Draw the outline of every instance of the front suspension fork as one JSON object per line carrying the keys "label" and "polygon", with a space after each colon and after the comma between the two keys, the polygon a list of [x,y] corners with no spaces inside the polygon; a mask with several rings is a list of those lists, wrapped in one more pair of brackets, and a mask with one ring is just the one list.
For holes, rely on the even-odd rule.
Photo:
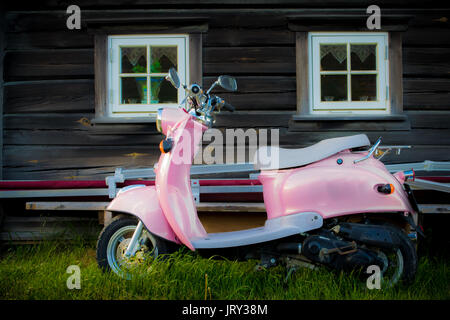
{"label": "front suspension fork", "polygon": [[140,245],[139,240],[141,236],[144,225],[140,220],[135,230],[125,253],[125,257],[130,258],[128,257],[134,256]]}

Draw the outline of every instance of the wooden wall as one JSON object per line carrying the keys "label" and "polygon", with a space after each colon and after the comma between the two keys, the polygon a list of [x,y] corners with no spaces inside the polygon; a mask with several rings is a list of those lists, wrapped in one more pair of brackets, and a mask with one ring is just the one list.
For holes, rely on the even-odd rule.
{"label": "wooden wall", "polygon": [[219,114],[217,124],[218,128],[280,128],[280,142],[283,146],[302,147],[325,138],[364,132],[373,140],[383,135],[384,144],[414,145],[414,151],[404,151],[400,157],[389,157],[387,161],[404,162],[431,160],[450,160],[450,10],[446,8],[430,9],[429,3],[418,1],[380,1],[381,8],[390,12],[414,15],[408,29],[403,35],[403,68],[404,108],[408,119],[407,126],[383,125],[364,122],[345,122],[293,124],[290,117],[296,112],[295,34],[287,28],[287,17],[311,11],[326,14],[328,8],[365,9],[371,1],[280,1],[184,1],[114,1],[76,1],[81,8],[82,30],[66,30],[66,9],[71,1],[51,0],[25,11],[18,5],[10,5],[5,15],[6,34],[4,67],[3,164],[3,179],[99,179],[112,173],[117,166],[133,168],[152,166],[158,156],[158,144],[162,137],[156,132],[155,124],[91,124],[94,115],[94,39],[87,27],[90,21],[140,23],[151,20],[172,21],[197,18],[208,23],[208,32],[203,35],[203,67],[204,85],[210,84],[219,74],[227,74],[237,77],[238,93],[220,95],[238,108],[235,114]]}

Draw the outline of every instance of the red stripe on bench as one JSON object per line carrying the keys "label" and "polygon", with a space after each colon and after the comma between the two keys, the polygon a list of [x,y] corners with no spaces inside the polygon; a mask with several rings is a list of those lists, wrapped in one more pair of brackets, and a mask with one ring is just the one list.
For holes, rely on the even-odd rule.
{"label": "red stripe on bench", "polygon": [[243,180],[237,179],[239,180],[199,180],[200,187],[201,186],[227,186],[246,185],[261,185],[260,181],[259,180],[241,179]]}
{"label": "red stripe on bench", "polygon": [[[79,180],[57,181],[28,181],[24,180],[20,181],[9,181],[5,180],[0,182],[0,190],[6,191],[7,190],[33,190],[46,189],[77,189],[100,188],[107,188],[106,182],[103,180]],[[202,186],[226,186],[249,185],[261,185],[260,181],[254,179],[214,180],[208,179],[210,180],[199,180],[199,184]],[[155,180],[128,180],[123,183],[118,183],[117,187],[139,184],[150,186],[155,184]],[[442,176],[440,177],[416,177],[420,179],[444,183],[450,183],[450,176]]]}

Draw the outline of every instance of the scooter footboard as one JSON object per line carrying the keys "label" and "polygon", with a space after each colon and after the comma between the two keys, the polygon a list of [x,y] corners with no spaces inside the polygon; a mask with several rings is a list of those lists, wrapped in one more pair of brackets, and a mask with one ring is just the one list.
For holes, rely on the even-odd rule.
{"label": "scooter footboard", "polygon": [[133,215],[140,219],[148,230],[152,233],[167,240],[177,243],[181,243],[177,239],[162,210],[159,204],[156,190],[154,186],[135,186],[133,188],[122,190],[117,196],[109,205],[106,210],[108,211],[121,212]]}

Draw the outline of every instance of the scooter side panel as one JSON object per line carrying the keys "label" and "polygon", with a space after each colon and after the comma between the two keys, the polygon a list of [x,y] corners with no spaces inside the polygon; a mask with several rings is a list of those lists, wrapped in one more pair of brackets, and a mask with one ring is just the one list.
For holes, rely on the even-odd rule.
{"label": "scooter side panel", "polygon": [[150,232],[170,241],[178,243],[175,234],[164,215],[159,203],[155,186],[147,186],[145,187],[136,187],[121,193],[111,202],[107,208],[108,211],[124,212],[135,216],[139,218]]}
{"label": "scooter side panel", "polygon": [[[362,154],[355,154],[348,152],[343,152],[308,166],[287,170],[263,172],[259,177],[263,185],[264,198],[269,219],[298,212],[311,211],[318,212],[324,219],[338,216],[369,212],[414,212],[410,205],[406,194],[400,182],[386,170],[382,163],[373,158],[354,164],[353,160],[361,158]],[[395,186],[395,192],[388,195],[377,192],[377,186],[390,183]],[[338,164],[338,159],[342,159],[342,164]]]}

